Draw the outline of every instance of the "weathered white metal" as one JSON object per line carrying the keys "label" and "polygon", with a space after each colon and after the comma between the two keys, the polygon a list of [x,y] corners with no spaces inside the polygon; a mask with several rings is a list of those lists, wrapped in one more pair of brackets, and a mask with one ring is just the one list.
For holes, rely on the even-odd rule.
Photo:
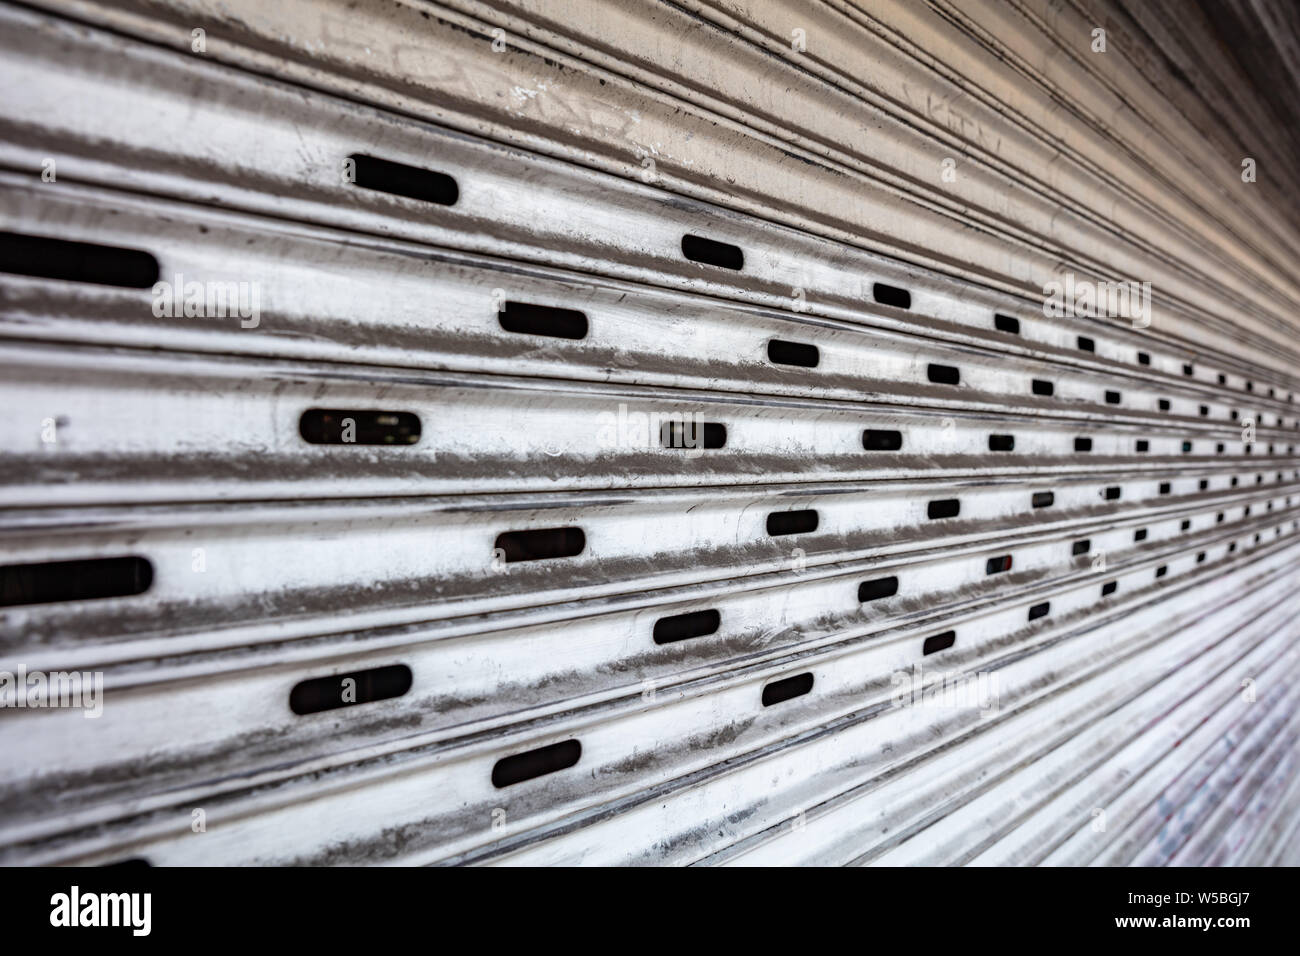
{"label": "weathered white metal", "polygon": [[[0,703],[0,862],[669,864],[1228,864],[1300,862],[1297,557],[1300,553],[1300,485],[1295,204],[1246,187],[1212,118],[1237,100],[1226,90],[1175,93],[1150,61],[1092,56],[1089,31],[1120,16],[1105,5],[704,2],[229,3],[53,0],[0,10],[0,552],[0,674],[97,674],[103,713]],[[1065,276],[1151,283],[1149,312],[1140,319],[1045,316],[1043,283]],[[1186,62],[1204,36],[1168,26],[1169,62]]]}

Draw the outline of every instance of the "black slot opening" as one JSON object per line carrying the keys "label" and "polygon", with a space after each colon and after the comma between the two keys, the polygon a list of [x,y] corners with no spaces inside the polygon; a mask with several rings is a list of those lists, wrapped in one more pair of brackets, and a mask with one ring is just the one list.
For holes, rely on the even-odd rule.
{"label": "black slot opening", "polygon": [[960,378],[959,369],[955,367],[930,363],[927,372],[929,381],[933,383],[951,385],[958,385]]}
{"label": "black slot opening", "polygon": [[882,578],[861,582],[858,589],[858,601],[865,603],[895,595],[898,590],[898,579],[895,575]]}
{"label": "black slot opening", "polygon": [[1012,555],[1004,555],[987,559],[986,564],[986,575],[992,575],[1004,572],[1010,570],[1013,563],[1013,559]]}
{"label": "black slot opening", "polygon": [[873,298],[879,303],[904,309],[909,309],[911,304],[910,292],[905,289],[881,283],[873,283]]}
{"label": "black slot opening", "polygon": [[1119,404],[1121,401],[1121,395],[1118,391],[1110,390],[1105,391],[1105,401],[1109,404]]}
{"label": "black slot opening", "polygon": [[1171,408],[1171,402],[1167,399],[1158,399],[1158,409],[1161,411],[1169,411]]}
{"label": "black slot opening", "polygon": [[1151,361],[1149,354],[1144,352],[1137,352],[1137,359],[1138,363],[1145,366],[1149,366]]}
{"label": "black slot opening", "polygon": [[1094,340],[1088,337],[1080,336],[1077,339],[1077,347],[1081,350],[1091,352],[1095,352],[1095,344]]}
{"label": "black slot opening", "polygon": [[499,323],[504,330],[512,333],[577,340],[585,338],[589,330],[588,318],[583,311],[507,300],[498,314]]}
{"label": "black slot opening", "polygon": [[653,639],[656,644],[667,644],[713,634],[717,631],[720,625],[720,612],[715,609],[704,610],[663,617],[656,621],[653,628]]}
{"label": "black slot opening", "polygon": [[1136,453],[1145,453],[1149,451],[1149,440],[1136,440]]}
{"label": "black slot opening", "polygon": [[1167,566],[1163,565],[1158,567],[1155,571],[1155,577],[1160,578],[1165,576],[1167,572]]}
{"label": "black slot opening", "polygon": [[900,431],[890,430],[866,429],[863,433],[863,446],[865,450],[871,451],[900,450],[902,443],[902,435]]}
{"label": "black slot opening", "polygon": [[742,249],[736,245],[690,234],[682,236],[681,245],[682,253],[688,260],[740,272],[745,262]]}
{"label": "black slot opening", "polygon": [[764,707],[771,706],[810,693],[814,683],[814,675],[810,672],[801,674],[769,683],[763,688],[761,700]]}
{"label": "black slot opening", "polygon": [[767,517],[766,524],[767,533],[772,536],[779,536],[812,532],[817,529],[819,522],[818,512],[812,508],[800,510],[770,513]]}
{"label": "black slot opening", "polygon": [[142,594],[152,585],[154,568],[149,560],[136,556],[118,557],[85,559],[0,566],[0,607],[104,599]]}
{"label": "black slot opening", "polygon": [[1020,324],[1017,318],[995,313],[995,328],[999,331],[1011,334],[1020,334]]}
{"label": "black slot opening", "polygon": [[1052,396],[1054,393],[1054,386],[1052,382],[1044,380],[1034,379],[1032,382],[1032,390],[1033,394],[1043,396]]}
{"label": "black slot opening", "polygon": [[662,422],[660,430],[661,447],[672,449],[719,449],[725,447],[727,436],[726,425],[721,423],[688,421]]}
{"label": "black slot opening", "polygon": [[1074,448],[1075,452],[1084,453],[1092,451],[1093,443],[1092,439],[1079,437],[1074,439]]}
{"label": "black slot opening", "polygon": [[781,340],[770,340],[767,346],[768,357],[771,362],[778,364],[810,368],[816,368],[819,363],[819,349],[814,345]]}
{"label": "black slot opening", "polygon": [[1139,529],[1134,532],[1134,541],[1136,542],[1145,540],[1148,535],[1147,529]]}
{"label": "black slot opening", "polygon": [[492,784],[499,789],[566,769],[577,764],[581,755],[581,745],[575,738],[497,760],[491,775]]}
{"label": "black slot opening", "polygon": [[1102,596],[1106,596],[1114,593],[1117,589],[1117,582],[1111,581],[1102,585],[1101,592]]}
{"label": "black slot opening", "polygon": [[362,409],[356,410],[326,409],[313,408],[304,412],[300,419],[300,435],[306,442],[314,444],[400,445],[411,445],[417,443],[421,434],[421,421],[417,415],[407,412]]}
{"label": "black slot opening", "polygon": [[1105,489],[1104,496],[1106,500],[1118,500],[1121,496],[1121,488],[1118,486],[1110,486]]}
{"label": "black slot opening", "polygon": [[1028,610],[1028,620],[1032,621],[1045,616],[1050,612],[1050,602],[1042,602],[1031,606]]}
{"label": "black slot opening", "polygon": [[960,511],[960,499],[941,499],[928,502],[927,510],[928,518],[932,520],[956,517]]}
{"label": "black slot opening", "polygon": [[497,536],[494,547],[503,553],[506,563],[573,557],[583,552],[585,546],[585,534],[580,527],[560,527],[554,528],[506,532]]}
{"label": "black slot opening", "polygon": [[1161,495],[1168,495],[1171,491],[1171,484],[1168,482],[1161,482],[1158,488],[1158,493]]}
{"label": "black slot opening", "polygon": [[290,708],[294,714],[303,715],[399,697],[408,692],[412,685],[412,671],[405,665],[392,665],[366,670],[306,680],[294,686],[290,694]]}
{"label": "black slot opening", "polygon": [[1049,491],[1034,493],[1031,500],[1033,508],[1040,508],[1049,507],[1054,504],[1054,493]]}
{"label": "black slot opening", "polygon": [[995,434],[988,437],[988,446],[990,451],[1003,452],[1009,452],[1014,450],[1015,440],[1013,435],[1001,435]]}
{"label": "black slot opening", "polygon": [[1090,545],[1090,539],[1082,539],[1073,543],[1072,548],[1072,555],[1076,556],[1085,554],[1089,551]]}
{"label": "black slot opening", "polygon": [[349,157],[355,164],[355,184],[360,187],[385,193],[446,206],[452,205],[458,200],[459,192],[456,180],[447,174],[362,154],[354,154]]}
{"label": "black slot opening", "polygon": [[951,630],[926,638],[923,644],[923,655],[929,655],[953,646],[955,642],[955,630]]}
{"label": "black slot opening", "polygon": [[142,250],[0,231],[0,272],[64,281],[79,282],[130,288],[152,288],[159,279],[159,263],[153,255]]}

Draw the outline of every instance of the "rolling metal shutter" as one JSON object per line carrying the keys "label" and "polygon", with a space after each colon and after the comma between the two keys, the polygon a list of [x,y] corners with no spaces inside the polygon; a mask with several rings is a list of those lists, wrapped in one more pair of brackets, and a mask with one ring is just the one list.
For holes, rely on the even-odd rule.
{"label": "rolling metal shutter", "polygon": [[[102,714],[5,702],[0,861],[11,863],[771,863],[1222,864],[1300,862],[1296,563],[1300,538],[1296,195],[1284,185],[1297,154],[1294,128],[1261,138],[1274,106],[1228,66],[1215,36],[1291,19],[1281,6],[1215,24],[1188,4],[694,0],[593,4],[573,0],[281,1],[56,0],[0,7],[0,263],[4,674],[103,674]],[[1068,280],[1150,282],[1150,321],[1043,315],[1043,288]],[[1242,141],[1259,177],[1242,181]]]}

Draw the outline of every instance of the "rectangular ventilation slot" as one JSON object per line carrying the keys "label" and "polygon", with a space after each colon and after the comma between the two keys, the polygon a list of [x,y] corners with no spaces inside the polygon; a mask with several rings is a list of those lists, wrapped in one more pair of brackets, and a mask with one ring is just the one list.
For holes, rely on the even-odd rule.
{"label": "rectangular ventilation slot", "polygon": [[1031,606],[1028,610],[1028,620],[1031,621],[1047,616],[1050,611],[1050,602],[1042,602]]}
{"label": "rectangular ventilation slot", "polygon": [[1052,382],[1044,380],[1034,379],[1032,382],[1032,390],[1033,394],[1043,396],[1052,396],[1054,393],[1054,386]]}
{"label": "rectangular ventilation slot", "polygon": [[1072,555],[1077,556],[1085,554],[1089,551],[1090,545],[1090,539],[1083,539],[1073,543],[1072,548]]}
{"label": "rectangular ventilation slot", "polygon": [[1093,443],[1091,438],[1074,438],[1074,451],[1080,453],[1092,452]]}
{"label": "rectangular ventilation slot", "polygon": [[1106,596],[1114,593],[1117,589],[1117,582],[1111,581],[1102,585],[1101,592],[1102,596]]}
{"label": "rectangular ventilation slot", "polygon": [[501,553],[507,563],[573,557],[583,552],[586,540],[584,532],[578,526],[506,532],[497,536],[494,546],[495,550]]}
{"label": "rectangular ventilation slot", "polygon": [[1105,401],[1109,404],[1119,404],[1121,401],[1121,395],[1118,391],[1108,390],[1105,393]]}
{"label": "rectangular ventilation slot", "polygon": [[1206,559],[1206,552],[1202,551],[1197,554],[1196,561],[1197,564],[1203,563]]}
{"label": "rectangular ventilation slot", "polygon": [[1161,482],[1158,488],[1159,495],[1166,495],[1171,493],[1171,484],[1168,482]]}
{"label": "rectangular ventilation slot", "polygon": [[578,764],[581,754],[581,745],[575,738],[497,760],[490,777],[494,787],[500,789],[566,769]]}
{"label": "rectangular ventilation slot", "polygon": [[656,644],[663,645],[710,635],[716,633],[720,625],[720,612],[715,609],[709,609],[664,617],[657,620],[653,628],[653,639]]}
{"label": "rectangular ventilation slot", "polygon": [[928,518],[932,520],[956,517],[960,510],[960,499],[942,499],[929,502],[927,508]]}
{"label": "rectangular ventilation slot", "polygon": [[995,328],[999,331],[1011,334],[1020,334],[1020,324],[1017,318],[1012,317],[1000,314],[995,314]]}
{"label": "rectangular ventilation slot", "polygon": [[1151,362],[1150,355],[1144,352],[1137,352],[1137,360],[1140,365],[1149,366]]}
{"label": "rectangular ventilation slot", "polygon": [[727,436],[726,426],[720,423],[689,421],[662,422],[660,436],[661,446],[670,449],[719,449],[725,447]]}
{"label": "rectangular ventilation slot", "polygon": [[1191,525],[1190,519],[1185,519],[1181,521],[1180,527],[1180,531],[1186,531],[1190,529]]}
{"label": "rectangular ventilation slot", "polygon": [[1137,542],[1145,540],[1148,535],[1147,529],[1139,529],[1134,532],[1134,541]]}
{"label": "rectangular ventilation slot", "polygon": [[1119,486],[1110,486],[1105,489],[1104,496],[1106,500],[1118,500],[1121,496],[1121,490]]}
{"label": "rectangular ventilation slot", "polygon": [[771,513],[767,516],[766,525],[767,533],[772,536],[780,536],[813,532],[817,529],[819,522],[818,511],[811,509],[801,510]]}
{"label": "rectangular ventilation slot", "polygon": [[1184,441],[1182,444],[1182,452],[1185,454],[1191,453],[1193,447],[1192,442],[1188,441]]}
{"label": "rectangular ventilation slot", "polygon": [[990,451],[1001,452],[1009,452],[1014,450],[1015,440],[1013,435],[1001,435],[995,434],[988,437],[988,445]]}
{"label": "rectangular ventilation slot", "polygon": [[1032,495],[1032,508],[1043,508],[1052,506],[1054,503],[1054,492],[1039,492]]}
{"label": "rectangular ventilation slot", "polygon": [[1171,408],[1171,402],[1167,399],[1158,399],[1158,409],[1161,411],[1169,411]]}
{"label": "rectangular ventilation slot", "polygon": [[1095,352],[1095,344],[1094,340],[1088,337],[1080,336],[1077,339],[1077,346],[1079,350],[1091,352]]}
{"label": "rectangular ventilation slot", "polygon": [[304,715],[400,697],[408,692],[412,685],[412,671],[405,665],[393,665],[303,681],[293,687],[290,694],[290,708],[294,714]]}
{"label": "rectangular ventilation slot", "polygon": [[1160,578],[1164,577],[1167,573],[1167,566],[1162,565],[1155,569],[1155,578]]}
{"label": "rectangular ventilation slot", "polygon": [[992,575],[1004,572],[1011,569],[1013,562],[1013,558],[1010,554],[987,559],[986,565],[986,575]]}
{"label": "rectangular ventilation slot", "polygon": [[909,309],[911,304],[911,296],[908,290],[881,283],[873,283],[873,298],[879,303],[904,309]]}
{"label": "rectangular ventilation slot", "polygon": [[588,319],[582,311],[507,300],[498,314],[499,323],[504,330],[512,333],[519,334],[577,340],[585,338],[589,330]]}
{"label": "rectangular ventilation slot", "polygon": [[764,707],[772,706],[809,693],[814,685],[814,677],[811,671],[770,683],[763,688],[761,700]]}
{"label": "rectangular ventilation slot", "polygon": [[955,630],[948,631],[926,638],[923,644],[923,656],[932,654],[949,648],[953,646],[955,642]]}
{"label": "rectangular ventilation slot", "polygon": [[863,431],[863,446],[866,451],[891,451],[900,449],[902,444],[902,435],[900,431],[894,430],[886,430],[868,429]]}
{"label": "rectangular ventilation slot", "polygon": [[1209,416],[1209,407],[1205,405],[1199,405],[1199,412],[1200,416],[1205,417]]}
{"label": "rectangular ventilation slot", "polygon": [[452,176],[443,173],[362,154],[353,154],[349,158],[354,164],[354,182],[359,187],[411,199],[447,206],[455,204],[459,196],[458,184]]}
{"label": "rectangular ventilation slot", "polygon": [[156,258],[146,251],[90,243],[0,231],[0,272],[61,281],[78,282],[138,289],[152,288],[159,280],[160,268]]}
{"label": "rectangular ventilation slot", "polygon": [[818,367],[819,362],[819,350],[815,345],[779,340],[770,340],[767,348],[769,360],[775,364],[812,368]]}
{"label": "rectangular ventilation slot", "polygon": [[1183,374],[1186,376],[1192,376],[1194,371],[1192,364],[1183,364]]}
{"label": "rectangular ventilation slot", "polygon": [[898,579],[895,575],[883,578],[861,582],[858,589],[858,600],[862,603],[866,603],[895,595],[898,590]]}
{"label": "rectangular ventilation slot", "polygon": [[414,413],[376,410],[346,410],[313,408],[304,412],[300,419],[299,431],[302,438],[310,444],[406,445],[418,443],[421,433],[421,420]]}
{"label": "rectangular ventilation slot", "polygon": [[958,368],[950,366],[935,364],[929,364],[927,372],[928,378],[931,383],[950,385],[958,385],[960,376]]}
{"label": "rectangular ventilation slot", "polygon": [[0,607],[93,600],[139,595],[148,590],[153,580],[153,566],[146,558],[135,556],[124,556],[0,566]]}
{"label": "rectangular ventilation slot", "polygon": [[1136,453],[1145,453],[1149,451],[1149,440],[1138,440],[1136,443]]}
{"label": "rectangular ventilation slot", "polygon": [[690,261],[735,271],[740,271],[744,264],[744,256],[742,250],[736,245],[690,234],[682,236],[681,247],[683,255]]}

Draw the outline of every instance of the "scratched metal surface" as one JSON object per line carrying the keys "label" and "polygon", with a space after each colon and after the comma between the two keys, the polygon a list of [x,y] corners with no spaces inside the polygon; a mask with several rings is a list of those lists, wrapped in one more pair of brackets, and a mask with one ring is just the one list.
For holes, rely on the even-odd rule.
{"label": "scratched metal surface", "polygon": [[[7,565],[139,555],[153,568],[141,595],[0,607],[0,670],[102,672],[104,711],[0,708],[0,862],[203,864],[1231,864],[1300,862],[1300,487],[1295,200],[1244,190],[1209,168],[1231,93],[1179,94],[1150,57],[1099,64],[1068,49],[1102,17],[1122,44],[1137,27],[1104,3],[585,2],[230,2],[214,12],[188,0],[56,1],[0,6],[0,230],[150,252],[164,281],[255,284],[259,319],[158,316],[153,291],[0,273],[0,547]],[[1042,316],[1041,284],[1062,273],[1152,281],[1152,324]],[[399,446],[308,443],[300,422],[317,407],[418,415],[419,441]],[[353,153],[419,166],[455,177],[455,204],[434,205],[361,188],[341,175]],[[412,679],[401,695],[304,715],[289,705],[300,683],[401,665]],[[520,334],[502,324],[502,300],[583,312],[580,338]],[[997,687],[996,701],[919,701],[897,693],[916,668]],[[502,562],[501,534],[581,528],[582,546],[570,556]],[[639,417],[725,426],[720,447],[677,449],[618,424]],[[573,740],[582,748],[571,767],[499,786],[501,761]],[[1208,42],[1156,5],[1137,16],[1187,69]],[[745,264],[735,271],[684,259],[686,233],[737,245]],[[712,613],[712,631],[661,641],[661,622]],[[813,367],[775,363],[772,342],[817,348]],[[767,689],[807,676],[811,690],[771,704]],[[875,302],[876,282],[908,290],[907,308]],[[937,178],[947,154],[961,156],[956,185]],[[781,516],[814,522],[782,533]],[[810,44],[791,56],[792,28]]]}

